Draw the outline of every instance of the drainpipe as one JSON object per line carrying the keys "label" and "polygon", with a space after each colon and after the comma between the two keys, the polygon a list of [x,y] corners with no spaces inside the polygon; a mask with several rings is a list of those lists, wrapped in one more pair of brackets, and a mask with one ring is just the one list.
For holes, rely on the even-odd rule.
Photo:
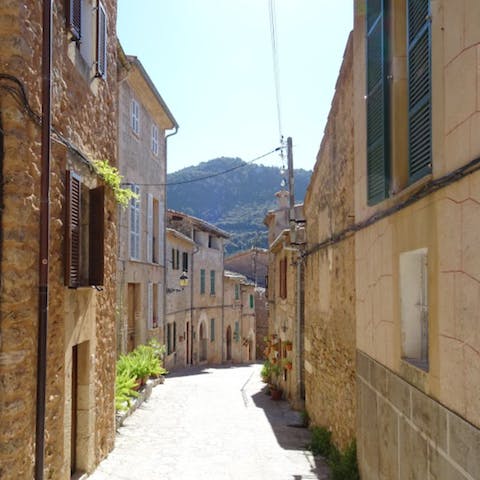
{"label": "drainpipe", "polygon": [[[167,280],[167,256],[166,233],[167,207],[167,188],[165,185],[164,206],[164,212],[163,219],[164,219],[163,232],[163,290],[162,294],[163,298],[163,317],[162,321],[163,325],[163,341],[165,344],[166,332],[166,316],[167,300],[166,296]],[[179,126],[174,122],[174,131],[164,136],[165,144],[164,148],[165,156],[165,179],[166,181],[167,159],[167,139],[172,136],[178,133]]]}
{"label": "drainpipe", "polygon": [[49,241],[49,233],[50,211],[49,205],[50,183],[50,166],[51,146],[50,142],[51,128],[51,73],[52,51],[52,0],[43,0],[42,58],[42,114],[41,137],[41,169],[40,192],[40,227],[39,250],[39,280],[38,303],[38,345],[37,358],[36,433],[35,456],[35,480],[43,480],[44,462],[45,430],[47,350],[48,304]]}
{"label": "drainpipe", "polygon": [[302,302],[303,298],[302,279],[303,258],[301,256],[299,251],[299,254],[296,263],[296,331],[296,350],[295,354],[296,360],[296,376],[297,390],[296,394],[297,396],[298,406],[302,405],[303,401],[302,355],[303,349],[302,341],[303,335],[303,319]]}

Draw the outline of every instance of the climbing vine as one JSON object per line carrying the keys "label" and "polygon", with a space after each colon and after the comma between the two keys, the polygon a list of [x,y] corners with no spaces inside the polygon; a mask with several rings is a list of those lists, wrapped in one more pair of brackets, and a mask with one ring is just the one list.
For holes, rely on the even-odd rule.
{"label": "climbing vine", "polygon": [[118,169],[112,166],[105,160],[93,160],[92,162],[95,172],[104,180],[105,184],[111,188],[114,194],[117,203],[124,207],[128,206],[129,201],[133,198],[137,199],[139,195],[135,193],[129,188],[125,188],[121,186],[122,177],[119,172]]}

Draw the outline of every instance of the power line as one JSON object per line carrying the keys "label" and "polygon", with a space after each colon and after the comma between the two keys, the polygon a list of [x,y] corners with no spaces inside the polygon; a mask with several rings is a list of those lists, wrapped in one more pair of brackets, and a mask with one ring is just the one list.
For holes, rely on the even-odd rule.
{"label": "power line", "polygon": [[138,186],[169,186],[187,184],[196,182],[220,176],[245,167],[284,148],[282,145],[276,148],[249,161],[223,171],[187,180],[180,181],[176,182],[158,183],[155,184],[151,183],[139,183],[127,182],[121,184],[124,186],[126,186],[134,184]]}
{"label": "power line", "polygon": [[276,25],[276,15],[275,0],[269,0],[269,8],[270,30],[271,36],[272,56],[274,80],[276,100],[277,117],[280,141],[283,143],[283,134],[281,112],[281,102],[280,89],[279,72],[278,49],[278,41]]}

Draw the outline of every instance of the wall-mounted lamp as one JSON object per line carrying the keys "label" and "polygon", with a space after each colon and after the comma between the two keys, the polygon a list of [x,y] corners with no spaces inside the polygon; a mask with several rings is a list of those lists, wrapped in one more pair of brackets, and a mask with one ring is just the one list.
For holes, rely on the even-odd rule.
{"label": "wall-mounted lamp", "polygon": [[182,289],[188,286],[189,282],[188,277],[185,271],[183,271],[179,279],[179,283],[182,288]]}

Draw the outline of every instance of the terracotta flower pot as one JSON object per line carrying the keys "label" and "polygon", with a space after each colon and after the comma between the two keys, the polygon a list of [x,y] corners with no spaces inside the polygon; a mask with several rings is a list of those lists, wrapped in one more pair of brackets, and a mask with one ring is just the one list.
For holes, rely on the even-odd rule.
{"label": "terracotta flower pot", "polygon": [[272,400],[279,401],[277,400],[281,400],[282,396],[282,391],[279,389],[274,387],[273,389],[271,386],[270,391]]}

